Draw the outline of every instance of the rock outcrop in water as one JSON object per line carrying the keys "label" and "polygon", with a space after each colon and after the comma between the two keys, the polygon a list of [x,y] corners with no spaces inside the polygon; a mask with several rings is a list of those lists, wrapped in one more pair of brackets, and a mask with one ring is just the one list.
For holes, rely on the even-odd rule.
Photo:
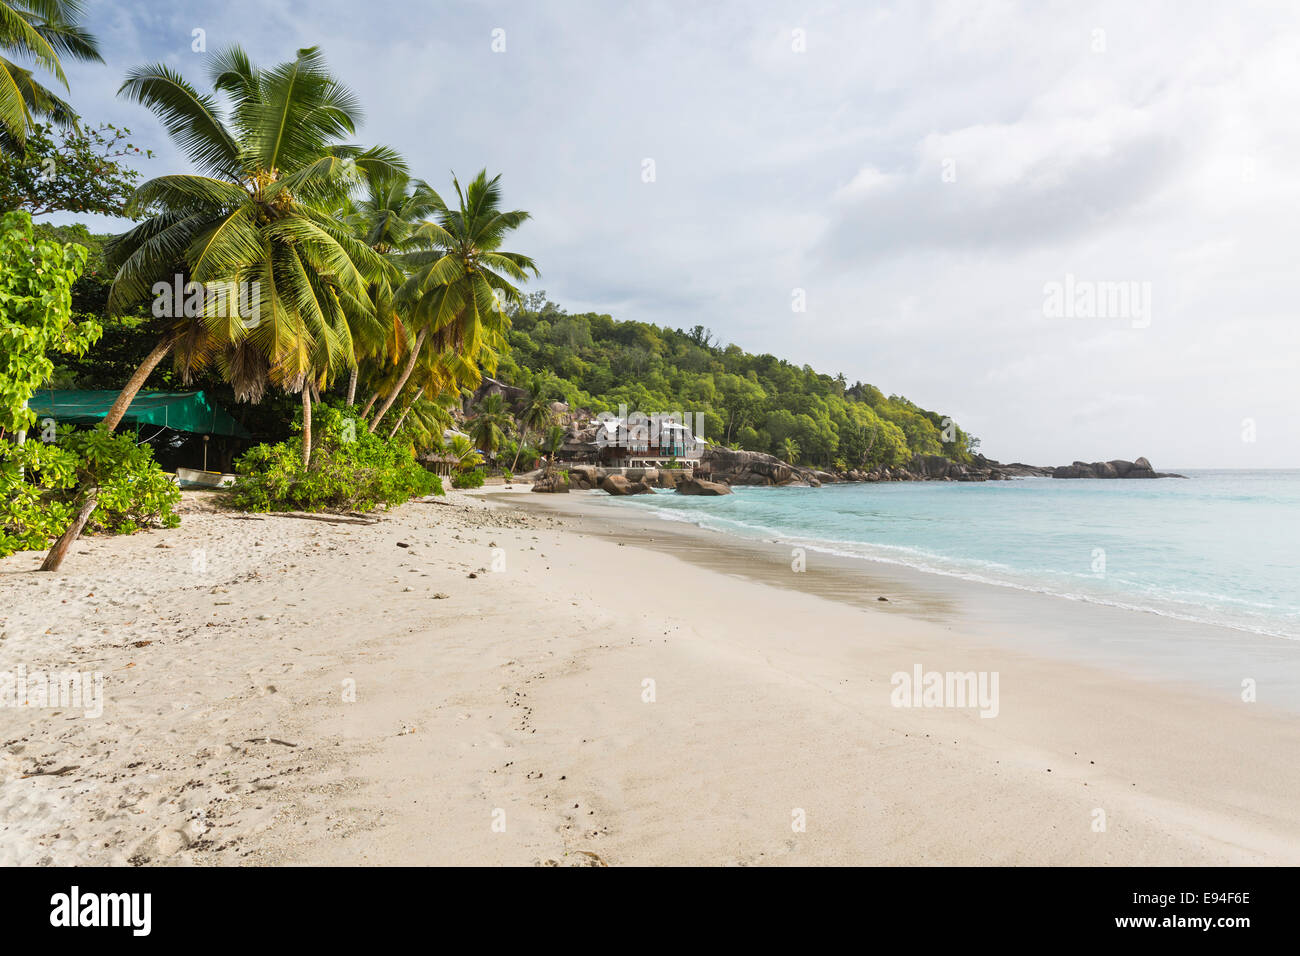
{"label": "rock outcrop in water", "polygon": [[689,477],[679,481],[676,490],[677,494],[705,496],[719,496],[733,493],[730,486],[724,483]]}
{"label": "rock outcrop in water", "polygon": [[1160,473],[1155,471],[1146,457],[1139,457],[1135,461],[1117,460],[1089,463],[1078,461],[1066,466],[1060,466],[1052,470],[1052,477],[1065,479],[1076,478],[1116,479],[1182,478],[1186,476],[1170,473]]}
{"label": "rock outcrop in water", "polygon": [[569,493],[571,484],[558,474],[550,475],[541,475],[533,481],[532,491],[544,493]]}
{"label": "rock outcrop in water", "polygon": [[610,495],[621,496],[653,493],[653,487],[644,480],[631,480],[623,475],[617,474],[611,474],[604,477],[599,486]]}

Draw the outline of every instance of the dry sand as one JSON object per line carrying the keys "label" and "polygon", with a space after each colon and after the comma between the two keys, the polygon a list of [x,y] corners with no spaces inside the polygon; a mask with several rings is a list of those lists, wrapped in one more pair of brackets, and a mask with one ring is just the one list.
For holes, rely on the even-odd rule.
{"label": "dry sand", "polygon": [[[1223,695],[1024,651],[933,610],[946,602],[943,578],[881,604],[845,599],[844,569],[815,563],[785,587],[755,577],[756,555],[739,541],[692,539],[693,561],[640,514],[619,520],[580,496],[456,495],[374,516],[236,516],[211,510],[212,497],[188,493],[182,527],[123,538],[83,539],[58,575],[35,574],[40,554],[16,555],[0,563],[0,669],[100,671],[105,679],[102,716],[66,709],[0,709],[0,864],[38,864],[1179,864],[1300,863],[1300,717]],[[928,671],[997,671],[1000,712],[892,707],[890,676],[920,664]],[[557,508],[591,514],[581,520],[548,512]]]}

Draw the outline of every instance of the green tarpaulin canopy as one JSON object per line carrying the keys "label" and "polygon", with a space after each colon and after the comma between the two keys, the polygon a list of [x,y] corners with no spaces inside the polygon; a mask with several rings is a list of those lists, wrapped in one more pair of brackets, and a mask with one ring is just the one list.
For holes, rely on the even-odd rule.
{"label": "green tarpaulin canopy", "polygon": [[[203,392],[148,392],[140,391],[132,402],[122,420],[137,425],[154,425],[191,433],[228,435],[240,438],[250,438],[249,433],[223,409],[209,402]],[[116,391],[82,390],[47,390],[39,390],[29,402],[29,408],[40,418],[52,418],[57,421],[89,425],[103,419],[118,395]]]}

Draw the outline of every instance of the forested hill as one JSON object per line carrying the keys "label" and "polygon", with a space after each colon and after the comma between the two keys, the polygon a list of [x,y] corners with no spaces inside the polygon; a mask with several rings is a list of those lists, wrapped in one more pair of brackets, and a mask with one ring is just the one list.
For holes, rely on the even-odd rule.
{"label": "forested hill", "polygon": [[940,454],[965,462],[979,443],[938,412],[924,410],[904,397],[884,394],[874,386],[857,382],[850,386],[843,375],[822,374],[769,355],[753,355],[734,345],[721,346],[703,326],[685,332],[593,313],[570,314],[546,299],[545,293],[535,293],[511,313],[510,352],[502,358],[497,374],[508,383],[555,395],[576,408],[614,412],[624,403],[630,411],[704,413],[706,439],[787,458],[793,450],[802,464],[851,468],[905,464],[914,453]]}

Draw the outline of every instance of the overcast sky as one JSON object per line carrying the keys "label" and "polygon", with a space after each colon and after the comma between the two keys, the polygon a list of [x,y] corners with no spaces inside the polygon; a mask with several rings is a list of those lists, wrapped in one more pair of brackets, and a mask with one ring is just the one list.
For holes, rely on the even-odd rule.
{"label": "overcast sky", "polygon": [[[994,458],[1045,463],[1147,455],[1156,467],[1300,467],[1299,271],[1300,5],[1204,3],[934,3],[471,2],[90,0],[90,22],[108,65],[71,67],[72,100],[89,120],[123,123],[159,157],[141,166],[149,176],[179,171],[182,163],[148,113],[113,96],[128,68],[159,59],[206,86],[206,55],[191,49],[201,28],[209,51],[238,42],[261,64],[289,59],[298,47],[317,44],[368,110],[358,141],[393,145],[438,189],[483,167],[502,174],[507,203],[535,215],[512,245],[539,261],[542,287],[564,307],[685,328],[702,323],[724,341],[869,383],[955,417]],[[1093,283],[1135,283],[1098,315],[1053,316],[1051,283],[1067,286],[1082,313]]]}

